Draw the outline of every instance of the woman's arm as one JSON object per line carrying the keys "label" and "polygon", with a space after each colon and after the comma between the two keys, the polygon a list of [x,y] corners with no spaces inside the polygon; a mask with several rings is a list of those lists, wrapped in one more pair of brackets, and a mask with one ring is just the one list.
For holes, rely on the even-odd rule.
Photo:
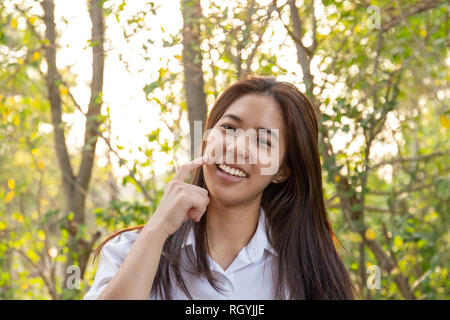
{"label": "woman's arm", "polygon": [[209,202],[208,191],[203,188],[183,182],[192,170],[207,163],[208,157],[204,156],[182,165],[170,182],[166,185],[163,196],[155,212],[143,229],[123,261],[119,269],[97,299],[148,299],[158,267],[163,246],[167,238],[172,235],[188,218],[198,222],[205,212]]}
{"label": "woman's arm", "polygon": [[119,269],[107,286],[102,292],[97,299],[106,299],[110,300],[117,299],[132,299],[137,300],[148,299],[150,291],[152,287],[162,251],[163,245],[167,237],[165,233],[161,229],[149,224],[140,233]]}

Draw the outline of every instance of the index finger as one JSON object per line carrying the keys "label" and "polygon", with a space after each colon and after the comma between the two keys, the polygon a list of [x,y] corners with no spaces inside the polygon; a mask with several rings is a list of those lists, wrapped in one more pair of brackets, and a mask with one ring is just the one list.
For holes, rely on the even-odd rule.
{"label": "index finger", "polygon": [[177,171],[172,180],[179,180],[183,182],[184,182],[190,173],[192,171],[196,168],[204,164],[206,164],[209,159],[207,154],[203,155],[203,156],[190,161],[182,165],[178,171]]}

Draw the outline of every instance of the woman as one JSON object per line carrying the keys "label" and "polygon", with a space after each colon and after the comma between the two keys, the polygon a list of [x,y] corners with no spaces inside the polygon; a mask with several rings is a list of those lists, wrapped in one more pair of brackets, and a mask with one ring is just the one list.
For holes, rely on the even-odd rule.
{"label": "woman", "polygon": [[[96,251],[94,257],[103,252],[93,285],[83,299],[334,299],[353,299],[354,290],[347,272],[334,246],[334,236],[324,205],[320,159],[318,149],[318,126],[313,107],[306,97],[293,85],[270,78],[250,77],[233,84],[220,95],[213,107],[205,125],[206,132],[215,134],[205,136],[202,145],[203,156],[183,165],[166,187],[158,208],[146,224],[116,232],[103,241]],[[258,134],[246,144],[246,137],[236,132],[250,132],[259,129]],[[262,173],[267,164],[274,169],[270,174]],[[189,184],[184,181],[192,170],[193,176]],[[262,128],[271,134],[260,134]]]}

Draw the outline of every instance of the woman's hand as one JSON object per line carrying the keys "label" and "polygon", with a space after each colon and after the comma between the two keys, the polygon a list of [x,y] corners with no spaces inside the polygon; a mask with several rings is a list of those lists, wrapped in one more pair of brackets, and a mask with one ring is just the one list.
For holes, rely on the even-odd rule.
{"label": "woman's hand", "polygon": [[204,155],[181,166],[171,181],[165,187],[163,196],[155,212],[144,228],[148,228],[152,227],[160,229],[164,232],[167,237],[171,235],[186,221],[190,218],[197,222],[201,219],[202,215],[204,214],[209,203],[208,191],[206,189],[193,185],[184,182],[190,173],[196,168],[209,162],[208,156]]}

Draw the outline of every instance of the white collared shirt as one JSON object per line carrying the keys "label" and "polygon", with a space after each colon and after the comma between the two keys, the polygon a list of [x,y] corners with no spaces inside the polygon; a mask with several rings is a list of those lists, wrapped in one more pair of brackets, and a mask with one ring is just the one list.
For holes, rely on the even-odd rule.
{"label": "white collared shirt", "polygon": [[[181,273],[188,289],[194,299],[210,299],[263,300],[274,299],[274,267],[277,253],[268,241],[265,229],[266,220],[264,211],[261,206],[257,229],[250,241],[238,254],[226,271],[207,254],[213,275],[220,281],[220,285],[224,288],[223,292],[216,291],[204,277],[194,276],[180,268]],[[98,266],[93,284],[83,299],[88,300],[97,298],[117,272],[134,242],[140,234],[136,230],[125,232],[107,242],[101,251],[101,258]],[[192,228],[182,246],[181,263],[190,264],[185,250],[195,250],[195,241]],[[172,294],[174,300],[189,299],[177,285],[174,278],[172,284]],[[149,299],[158,300],[162,298],[151,293]]]}

